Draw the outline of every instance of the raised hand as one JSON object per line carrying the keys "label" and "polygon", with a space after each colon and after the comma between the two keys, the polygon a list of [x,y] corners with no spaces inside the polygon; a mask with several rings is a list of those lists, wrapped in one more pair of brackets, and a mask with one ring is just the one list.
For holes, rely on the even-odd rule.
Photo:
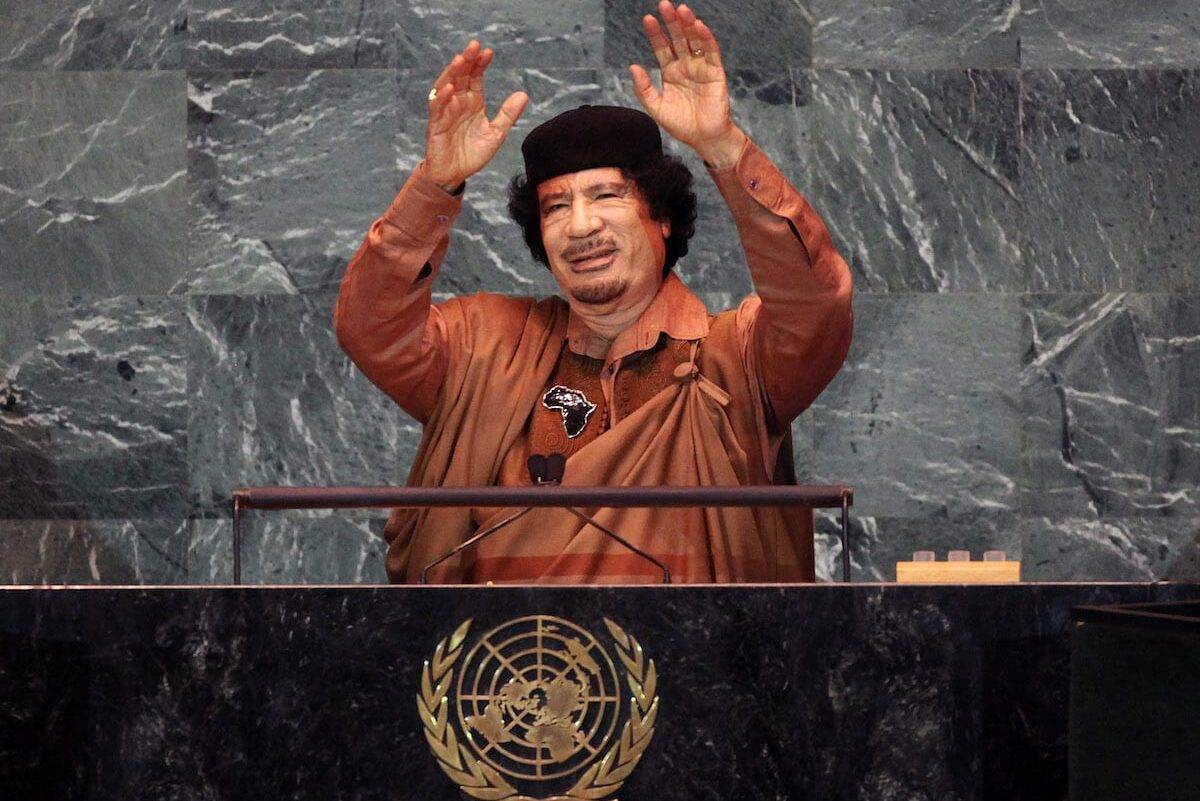
{"label": "raised hand", "polygon": [[495,154],[529,101],[525,92],[515,92],[504,101],[493,119],[488,120],[483,88],[483,75],[495,55],[491,49],[481,49],[478,41],[472,40],[463,51],[455,56],[435,81],[429,104],[426,145],[425,176],[447,188],[456,187],[487,164]]}
{"label": "raised hand", "polygon": [[648,114],[670,135],[701,153],[727,153],[739,145],[743,136],[733,123],[730,114],[728,87],[718,45],[712,31],[683,3],[677,8],[668,0],[661,0],[658,7],[663,23],[648,13],[643,19],[643,29],[661,69],[662,91],[655,88],[646,70],[639,65],[629,65],[635,92]]}

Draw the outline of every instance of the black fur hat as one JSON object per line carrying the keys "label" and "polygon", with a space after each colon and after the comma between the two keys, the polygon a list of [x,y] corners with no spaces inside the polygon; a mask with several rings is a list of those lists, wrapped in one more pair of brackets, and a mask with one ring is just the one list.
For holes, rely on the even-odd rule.
{"label": "black fur hat", "polygon": [[657,124],[646,113],[625,107],[584,105],[562,113],[534,128],[525,138],[521,147],[524,158],[526,178],[532,186],[559,175],[600,167],[633,167],[663,153],[662,140]]}

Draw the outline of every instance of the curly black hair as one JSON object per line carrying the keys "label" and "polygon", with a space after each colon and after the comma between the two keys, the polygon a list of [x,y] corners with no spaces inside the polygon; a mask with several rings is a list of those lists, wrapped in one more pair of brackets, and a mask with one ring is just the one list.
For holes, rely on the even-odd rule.
{"label": "curly black hair", "polygon": [[[670,222],[670,234],[665,241],[664,279],[680,257],[687,253],[689,239],[694,235],[697,212],[697,200],[692,188],[693,177],[690,170],[678,156],[663,154],[632,169],[620,168],[622,175],[633,182],[649,207],[651,217],[658,222]],[[548,257],[542,240],[537,188],[529,183],[523,174],[517,174],[509,184],[508,212],[511,218],[521,227],[524,239],[534,259],[548,267]]]}

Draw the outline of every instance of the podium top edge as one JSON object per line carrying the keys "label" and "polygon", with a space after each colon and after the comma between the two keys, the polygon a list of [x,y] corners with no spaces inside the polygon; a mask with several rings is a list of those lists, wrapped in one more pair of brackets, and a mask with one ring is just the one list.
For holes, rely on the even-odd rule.
{"label": "podium top edge", "polygon": [[[734,590],[844,591],[851,589],[885,590],[894,593],[926,593],[931,590],[960,589],[969,592],[978,589],[1000,590],[1008,592],[1100,587],[1195,587],[1200,598],[1200,582],[1133,582],[1103,581],[991,583],[986,584],[946,583],[899,584],[894,582],[856,582],[818,581],[806,583],[758,583],[664,584],[656,583],[610,585],[590,584],[553,585],[537,584],[510,584],[494,585],[468,584],[368,584],[364,583],[250,584],[217,583],[203,584],[24,584],[0,585],[0,592],[53,591],[219,591],[223,590],[278,591],[326,591],[331,590],[367,592],[400,590],[431,591],[467,591],[532,590],[587,592],[655,589],[670,592],[705,590]],[[1076,610],[1099,609],[1108,612],[1108,608],[1080,606]]]}

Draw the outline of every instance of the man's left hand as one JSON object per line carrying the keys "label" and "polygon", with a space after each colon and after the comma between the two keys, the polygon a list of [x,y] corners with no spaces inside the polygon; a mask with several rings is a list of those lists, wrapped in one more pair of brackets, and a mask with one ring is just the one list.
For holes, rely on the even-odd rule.
{"label": "man's left hand", "polygon": [[693,148],[706,162],[715,167],[726,167],[736,162],[746,136],[733,124],[730,114],[728,87],[718,45],[712,31],[683,3],[677,8],[668,0],[661,0],[658,9],[663,22],[648,13],[643,19],[643,29],[660,67],[662,80],[662,92],[655,88],[646,70],[638,64],[629,66],[635,92],[646,111],[668,134]]}

